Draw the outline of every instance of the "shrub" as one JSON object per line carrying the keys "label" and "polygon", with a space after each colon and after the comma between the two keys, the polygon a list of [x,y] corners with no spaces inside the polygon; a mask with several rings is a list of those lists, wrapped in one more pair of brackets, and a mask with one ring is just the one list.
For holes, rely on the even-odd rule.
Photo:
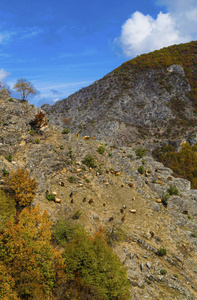
{"label": "shrub", "polygon": [[11,155],[5,156],[5,158],[8,162],[12,162],[12,155],[10,154]]}
{"label": "shrub", "polygon": [[164,269],[161,269],[160,272],[161,275],[166,275],[167,273],[168,272]]}
{"label": "shrub", "polygon": [[92,168],[96,168],[95,159],[89,154],[90,155],[86,155],[85,159],[81,162],[86,165],[90,168],[91,167]]}
{"label": "shrub", "polygon": [[154,177],[152,180],[152,183],[156,183],[156,179]]}
{"label": "shrub", "polygon": [[52,193],[51,193],[47,195],[46,198],[47,200],[51,201],[55,201],[55,195]]}
{"label": "shrub", "polygon": [[10,102],[14,102],[14,99],[10,97],[11,98],[8,98],[9,103]]}
{"label": "shrub", "polygon": [[17,205],[20,206],[25,206],[29,205],[34,198],[35,196],[35,192],[37,188],[37,182],[33,179],[29,178],[29,174],[27,170],[19,169],[15,172],[11,172],[10,175],[5,177],[4,190],[10,193],[10,194],[15,200]]}
{"label": "shrub", "polygon": [[72,218],[74,220],[80,219],[78,218],[81,216],[82,212],[78,210],[79,211],[76,211]]}
{"label": "shrub", "polygon": [[76,180],[74,176],[71,176],[67,178],[68,182],[71,183],[76,183]]}
{"label": "shrub", "polygon": [[102,175],[104,171],[102,168],[101,164],[99,164],[99,169],[98,167],[97,172],[100,174],[98,175]]}
{"label": "shrub", "polygon": [[174,186],[170,185],[170,189],[169,187],[168,192],[170,195],[178,195],[179,193],[179,192],[176,186]]}
{"label": "shrub", "polygon": [[3,176],[9,175],[11,173],[4,168],[3,171]]}
{"label": "shrub", "polygon": [[167,250],[165,248],[161,247],[160,248],[157,252],[157,255],[160,256],[165,256],[167,254]]}
{"label": "shrub", "polygon": [[112,155],[112,153],[109,153],[108,156],[111,157]]}
{"label": "shrub", "polygon": [[84,180],[88,183],[90,183],[90,180],[87,178]]}
{"label": "shrub", "polygon": [[145,170],[144,165],[140,165],[138,168],[138,172],[141,174],[144,174]]}
{"label": "shrub", "polygon": [[40,144],[40,140],[37,138],[35,141],[36,144]]}
{"label": "shrub", "polygon": [[145,156],[146,154],[146,150],[140,147],[138,149],[137,148],[135,152],[137,156],[137,158],[141,158]]}
{"label": "shrub", "polygon": [[45,115],[41,110],[36,116],[35,114],[35,118],[34,120],[30,122],[30,124],[32,128],[32,129],[36,130],[42,127],[43,126],[47,125],[47,120]]}
{"label": "shrub", "polygon": [[62,132],[62,134],[69,134],[70,132],[70,130],[68,129],[63,129]]}
{"label": "shrub", "polygon": [[168,203],[168,200],[170,196],[168,193],[163,193],[162,198],[162,204],[167,207]]}
{"label": "shrub", "polygon": [[75,155],[74,155],[71,147],[69,147],[68,156],[72,159],[74,159]]}
{"label": "shrub", "polygon": [[106,150],[106,148],[102,145],[101,144],[97,150],[98,153],[103,154],[104,154],[104,153]]}
{"label": "shrub", "polygon": [[108,231],[106,233],[107,239],[107,243],[112,246],[114,244],[119,242],[124,241],[126,240],[127,236],[123,229],[119,226],[115,226],[115,224],[112,228],[108,229]]}
{"label": "shrub", "polygon": [[61,145],[60,148],[62,151],[64,149],[63,145]]}
{"label": "shrub", "polygon": [[33,135],[37,132],[33,129],[31,129],[30,131],[29,129],[29,134],[32,135]]}

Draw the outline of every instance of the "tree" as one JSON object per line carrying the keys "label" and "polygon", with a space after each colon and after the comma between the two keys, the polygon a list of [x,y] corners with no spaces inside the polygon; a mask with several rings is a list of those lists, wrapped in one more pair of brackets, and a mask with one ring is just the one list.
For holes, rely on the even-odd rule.
{"label": "tree", "polygon": [[37,182],[33,179],[29,177],[29,172],[23,169],[19,169],[15,172],[11,172],[10,175],[5,177],[4,188],[5,191],[9,192],[10,195],[15,199],[17,206],[26,206],[30,204],[33,199],[35,195],[35,192],[37,188]]}
{"label": "tree", "polygon": [[13,87],[16,91],[21,93],[22,100],[26,100],[30,93],[31,94],[36,95],[37,93],[37,91],[31,83],[25,79],[21,78],[22,79],[18,79],[14,87]]}
{"label": "tree", "polygon": [[[72,287],[72,291],[80,294],[79,299],[85,299],[108,300],[112,299],[117,300],[130,299],[129,292],[130,285],[127,279],[127,275],[126,270],[117,256],[106,242],[102,231],[97,232],[93,237],[90,237],[83,227],[78,226],[74,227],[64,222],[57,224],[54,234],[58,242],[64,247],[65,251],[63,254],[66,266],[65,271],[67,275],[68,281],[66,289],[68,291]],[[82,297],[82,295],[86,295],[86,297]],[[66,299],[72,299],[71,298],[64,298]],[[69,282],[70,288],[68,285]]]}
{"label": "tree", "polygon": [[[9,291],[13,293],[16,292],[20,299],[46,299],[45,296],[51,296],[54,288],[65,280],[64,265],[64,260],[61,256],[60,252],[52,248],[50,241],[51,241],[51,222],[46,211],[44,211],[41,215],[39,205],[34,208],[25,207],[19,216],[19,220],[17,224],[12,221],[9,222],[0,237],[0,260],[3,265],[0,264],[0,287],[4,288],[5,295],[9,293]],[[2,298],[5,299],[16,299],[13,297],[8,298]]]}

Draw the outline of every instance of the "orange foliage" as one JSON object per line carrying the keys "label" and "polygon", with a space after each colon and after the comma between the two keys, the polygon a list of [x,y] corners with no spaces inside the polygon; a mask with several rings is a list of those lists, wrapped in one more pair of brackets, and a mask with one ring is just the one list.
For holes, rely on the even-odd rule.
{"label": "orange foliage", "polygon": [[5,179],[4,190],[10,193],[15,200],[18,206],[26,206],[30,204],[33,199],[35,195],[35,192],[37,188],[37,182],[33,179],[29,178],[29,174],[28,171],[22,169],[18,169],[15,173],[11,172],[10,176],[6,176]]}
{"label": "orange foliage", "polygon": [[[11,221],[8,223],[6,228],[0,238],[0,259],[6,267],[14,281],[14,287],[18,294],[23,299],[30,299],[33,297],[36,299],[45,299],[45,295],[51,295],[54,286],[65,279],[65,276],[63,271],[64,265],[64,261],[58,251],[53,249],[50,244],[51,234],[51,220],[50,222],[46,211],[42,214],[40,214],[40,209],[38,205],[35,209],[24,208],[20,215],[18,225]],[[44,295],[41,298],[40,295]]]}

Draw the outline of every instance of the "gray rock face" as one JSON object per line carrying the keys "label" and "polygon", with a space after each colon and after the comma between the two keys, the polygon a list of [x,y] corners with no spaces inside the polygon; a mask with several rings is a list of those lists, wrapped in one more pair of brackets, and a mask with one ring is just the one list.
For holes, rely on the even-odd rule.
{"label": "gray rock face", "polygon": [[[179,130],[181,126],[177,127],[176,122],[182,118],[189,120],[196,120],[196,116],[192,104],[187,96],[187,92],[191,89],[183,69],[180,65],[173,65],[164,70],[151,70],[134,74],[128,72],[127,77],[127,88],[125,88],[124,81],[119,78],[114,71],[107,75],[102,79],[83,89],[63,100],[56,102],[52,107],[47,104],[42,106],[45,111],[52,122],[63,127],[67,124],[75,132],[80,132],[81,134],[95,136],[99,139],[105,139],[106,137],[114,143],[127,144],[137,140],[149,147],[156,145],[156,140],[152,139],[145,140],[146,137],[157,136],[157,140],[164,140],[164,137],[174,132],[173,142],[175,142],[177,134],[179,134],[178,141],[189,136],[191,131],[195,130],[194,125],[186,131]],[[183,105],[182,115],[177,114],[176,105]]]}

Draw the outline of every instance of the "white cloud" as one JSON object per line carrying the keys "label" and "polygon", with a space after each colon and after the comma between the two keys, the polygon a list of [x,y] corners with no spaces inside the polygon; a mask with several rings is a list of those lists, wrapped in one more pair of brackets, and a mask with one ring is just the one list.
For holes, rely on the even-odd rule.
{"label": "white cloud", "polygon": [[187,2],[184,0],[160,0],[156,3],[166,5],[168,12],[166,13],[160,12],[155,19],[149,15],[145,15],[137,11],[131,15],[131,17],[123,24],[120,38],[115,39],[115,43],[121,47],[125,55],[132,57],[140,54],[145,53],[168,46],[175,44],[184,43],[197,39],[197,4],[196,0],[188,0]]}
{"label": "white cloud", "polygon": [[7,76],[11,75],[12,74],[6,71],[2,68],[1,70],[0,68],[0,82],[4,81]]}

